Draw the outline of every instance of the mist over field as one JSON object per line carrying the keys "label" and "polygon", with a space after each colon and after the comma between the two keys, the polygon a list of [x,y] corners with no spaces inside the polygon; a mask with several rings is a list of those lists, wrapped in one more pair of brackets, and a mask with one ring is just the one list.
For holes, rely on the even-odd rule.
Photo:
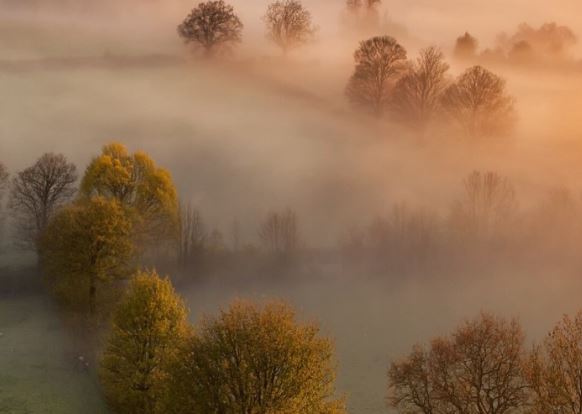
{"label": "mist over field", "polygon": [[[80,177],[105,144],[117,141],[134,151],[143,150],[171,173],[181,202],[197,208],[209,229],[221,231],[227,251],[231,246],[233,221],[240,224],[240,244],[261,258],[259,227],[269,212],[292,209],[298,217],[305,261],[283,269],[268,263],[177,269],[166,262],[157,265],[160,271],[170,273],[194,323],[240,297],[262,301],[277,297],[295,306],[302,320],[316,320],[336,344],[338,369],[337,392],[346,396],[349,414],[397,413],[387,405],[387,370],[391,361],[405,355],[414,344],[445,334],[483,309],[505,317],[518,317],[527,333],[527,344],[544,337],[561,315],[579,311],[582,277],[579,251],[582,195],[582,50],[578,39],[525,63],[512,60],[510,39],[538,41],[537,28],[552,21],[582,36],[579,20],[582,4],[574,0],[534,1],[384,1],[380,8],[381,23],[375,28],[347,28],[345,2],[338,0],[304,0],[318,29],[314,42],[284,55],[265,38],[263,21],[267,1],[230,1],[244,25],[241,44],[227,57],[211,60],[201,58],[177,36],[176,27],[196,4],[183,0],[111,2],[0,0],[0,160],[12,177],[47,152],[60,153],[77,166]],[[0,413],[107,413],[93,360],[87,371],[77,366],[86,345],[44,289],[34,254],[15,247],[9,212],[5,212],[0,254],[0,394]],[[451,81],[473,64],[483,65],[505,80],[516,107],[516,125],[511,135],[473,142],[439,124],[421,140],[404,125],[353,110],[345,96],[359,42],[375,35],[391,35],[399,41],[413,60],[423,47],[439,46],[451,67],[447,76]],[[443,233],[456,200],[463,198],[464,179],[473,171],[493,171],[509,180],[516,190],[516,218],[503,226],[504,239],[485,253],[442,239],[438,259],[423,261],[407,251],[382,263],[383,253],[355,258],[343,252],[352,229],[366,230],[377,217],[389,217],[399,203],[433,214],[439,222],[438,234]],[[577,209],[571,221],[560,222],[540,207],[552,191],[567,189]],[[454,58],[455,40],[468,31],[478,40],[478,53],[470,61]],[[519,27],[522,23],[530,24],[533,34]]]}

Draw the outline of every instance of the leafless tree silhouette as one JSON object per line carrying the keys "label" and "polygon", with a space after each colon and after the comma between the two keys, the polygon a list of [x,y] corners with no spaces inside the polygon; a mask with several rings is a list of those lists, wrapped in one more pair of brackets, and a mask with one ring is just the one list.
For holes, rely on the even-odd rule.
{"label": "leafless tree silhouette", "polygon": [[266,14],[263,18],[267,29],[267,37],[283,50],[285,54],[291,49],[302,45],[310,41],[316,32],[316,28],[313,24],[310,12],[297,0],[281,0],[269,5]]}
{"label": "leafless tree silhouette", "polygon": [[397,83],[391,101],[391,107],[397,118],[418,130],[424,132],[432,119],[439,110],[441,96],[447,85],[446,74],[449,68],[448,64],[444,61],[444,54],[437,47],[430,47],[421,51],[420,55],[405,75]]}
{"label": "leafless tree silhouette", "polygon": [[76,165],[68,162],[64,155],[48,153],[38,159],[34,165],[18,173],[11,182],[9,205],[17,232],[17,236],[24,246],[35,248],[50,219],[59,208],[72,198],[76,191],[75,183],[77,179]]}
{"label": "leafless tree silhouette", "polygon": [[450,86],[443,92],[442,104],[446,113],[459,124],[468,136],[476,138],[481,137],[489,137],[497,135],[504,135],[510,132],[515,122],[514,100],[507,92],[504,80],[481,66],[474,66],[466,71]]}
{"label": "leafless tree silhouette", "polygon": [[378,116],[382,115],[389,102],[390,92],[397,78],[406,69],[406,51],[394,38],[387,36],[375,37],[362,42],[354,55],[356,65],[355,70],[348,83],[346,93],[350,101],[354,106],[365,109]]}
{"label": "leafless tree silhouette", "polygon": [[269,213],[261,225],[259,232],[259,236],[264,247],[271,252],[280,255],[288,255],[296,252],[300,245],[300,239],[298,221],[296,213],[289,209],[281,213],[275,212]]}

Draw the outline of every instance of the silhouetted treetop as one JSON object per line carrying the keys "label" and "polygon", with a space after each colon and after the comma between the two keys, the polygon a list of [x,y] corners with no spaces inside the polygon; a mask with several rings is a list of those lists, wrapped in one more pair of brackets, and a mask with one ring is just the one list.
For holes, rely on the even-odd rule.
{"label": "silhouetted treetop", "polygon": [[195,8],[191,12],[183,22],[178,27],[178,34],[183,38],[186,43],[192,43],[201,47],[204,51],[206,55],[211,55],[220,50],[229,50],[232,45],[240,42],[242,38],[241,34],[243,25],[231,5],[227,5],[223,0],[214,0],[201,3]]}
{"label": "silhouetted treetop", "polygon": [[362,42],[354,54],[355,70],[348,83],[346,93],[350,101],[354,106],[363,108],[379,116],[383,113],[389,101],[389,93],[399,75],[406,69],[407,52],[394,38],[386,36],[372,38]]}
{"label": "silhouetted treetop", "polygon": [[263,18],[267,28],[267,36],[286,53],[291,48],[297,47],[310,41],[316,32],[316,28],[313,24],[310,12],[304,8],[302,4],[296,0],[281,0],[269,5],[266,14]]}
{"label": "silhouetted treetop", "polygon": [[477,39],[470,34],[469,32],[465,32],[465,34],[457,38],[455,45],[454,52],[455,57],[461,58],[465,59],[475,57],[477,53],[478,43]]}
{"label": "silhouetted treetop", "polygon": [[30,167],[18,173],[11,182],[9,206],[15,220],[15,225],[19,239],[27,246],[35,246],[51,218],[59,208],[72,198],[76,191],[77,171],[76,166],[68,161],[63,155],[48,153],[42,156]]}
{"label": "silhouetted treetop", "polygon": [[446,74],[450,66],[445,62],[443,53],[437,47],[430,47],[421,51],[419,56],[405,75],[396,84],[391,101],[391,106],[397,118],[422,131],[424,130],[440,108],[440,98],[447,85]]}
{"label": "silhouetted treetop", "polygon": [[472,137],[478,137],[500,135],[510,132],[515,121],[514,99],[507,93],[505,81],[495,74],[480,66],[473,66],[465,71],[455,82],[445,90],[442,99],[442,106],[452,119],[456,120],[464,130],[466,134]]}

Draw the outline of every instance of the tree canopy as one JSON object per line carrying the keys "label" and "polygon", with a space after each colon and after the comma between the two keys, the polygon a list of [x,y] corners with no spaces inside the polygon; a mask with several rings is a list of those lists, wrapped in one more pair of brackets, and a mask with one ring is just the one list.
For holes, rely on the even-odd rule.
{"label": "tree canopy", "polygon": [[104,147],[101,155],[93,159],[87,168],[81,184],[81,194],[86,197],[100,196],[110,199],[114,199],[124,206],[133,210],[133,217],[137,219],[135,230],[140,242],[146,244],[154,240],[173,239],[177,237],[178,223],[178,201],[177,192],[170,173],[165,169],[158,167],[154,161],[144,152],[129,153],[124,145],[117,143],[112,143]]}
{"label": "tree canopy", "polygon": [[92,313],[96,311],[98,286],[127,276],[130,272],[134,250],[132,239],[132,220],[128,211],[118,200],[101,197],[93,197],[81,200],[62,209],[52,218],[41,240],[41,255],[44,270],[54,291],[63,302],[72,307],[83,310],[87,309]]}
{"label": "tree canopy", "polygon": [[446,74],[450,66],[445,62],[443,53],[435,46],[421,50],[420,55],[403,77],[398,80],[391,99],[391,108],[398,119],[423,132],[438,113],[440,109],[440,98],[447,85]]}
{"label": "tree canopy", "polygon": [[267,36],[286,53],[290,49],[304,44],[310,41],[314,36],[316,29],[312,22],[311,14],[298,0],[281,0],[269,5],[266,14],[263,18],[267,28]]}
{"label": "tree canopy", "polygon": [[206,319],[192,339],[179,363],[175,366],[173,382],[169,388],[170,413],[190,413],[194,412],[234,414],[251,413],[343,413],[343,401],[333,400],[335,371],[333,359],[333,346],[329,340],[319,336],[319,328],[315,325],[298,323],[292,309],[283,304],[273,303],[260,307],[249,303],[237,302],[214,319]]}
{"label": "tree canopy", "polygon": [[460,75],[457,80],[444,91],[442,98],[442,105],[447,114],[460,125],[464,132],[469,136],[475,138],[503,135],[511,130],[515,121],[514,99],[507,92],[504,80],[481,66],[473,66]]}
{"label": "tree canopy", "polygon": [[562,319],[552,330],[542,343],[535,346],[526,363],[526,376],[533,392],[533,413],[553,413],[574,414],[582,411],[582,393],[580,387],[582,383],[582,312],[578,312],[574,318],[565,315]]}
{"label": "tree canopy", "polygon": [[382,36],[363,41],[354,55],[356,65],[355,70],[348,83],[346,93],[351,103],[355,106],[366,110],[378,116],[382,115],[390,100],[390,92],[395,82],[407,67],[407,52],[394,38],[387,36]]}
{"label": "tree canopy", "polygon": [[409,356],[392,364],[389,370],[389,402],[402,413],[442,414],[454,413],[459,414],[506,414],[520,412],[527,402],[527,384],[523,377],[522,362],[525,355],[524,344],[524,336],[518,321],[509,321],[484,313],[478,318],[466,322],[449,336],[433,339],[428,350],[421,346],[416,346]]}
{"label": "tree canopy", "polygon": [[186,43],[191,43],[202,48],[207,56],[213,55],[218,51],[228,51],[235,44],[241,42],[242,34],[243,24],[235,13],[233,7],[227,4],[222,0],[210,0],[212,1],[203,2],[193,9],[191,12],[177,28],[179,36],[183,38]]}
{"label": "tree canopy", "polygon": [[118,414],[129,414],[140,413],[144,414],[163,413],[160,406],[168,378],[168,369],[170,361],[177,356],[178,350],[189,334],[186,309],[169,280],[160,278],[155,271],[148,272],[140,271],[132,279],[125,295],[115,312],[111,331],[100,366],[100,376],[108,405]]}
{"label": "tree canopy", "polygon": [[19,240],[26,246],[32,246],[36,248],[37,244],[49,221],[59,208],[71,199],[76,192],[75,184],[77,180],[76,166],[68,161],[63,155],[48,153],[43,155],[30,167],[16,174],[11,183],[9,206],[12,213]]}

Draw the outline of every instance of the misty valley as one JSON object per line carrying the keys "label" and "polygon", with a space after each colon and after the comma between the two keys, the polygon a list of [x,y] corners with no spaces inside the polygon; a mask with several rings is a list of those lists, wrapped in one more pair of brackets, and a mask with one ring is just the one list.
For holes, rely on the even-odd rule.
{"label": "misty valley", "polygon": [[578,20],[582,5],[570,0],[551,7],[541,0],[480,2],[375,0],[138,0],[91,2],[86,0],[0,0],[0,281],[0,414],[543,414],[579,414],[582,409],[582,136],[582,53]]}

